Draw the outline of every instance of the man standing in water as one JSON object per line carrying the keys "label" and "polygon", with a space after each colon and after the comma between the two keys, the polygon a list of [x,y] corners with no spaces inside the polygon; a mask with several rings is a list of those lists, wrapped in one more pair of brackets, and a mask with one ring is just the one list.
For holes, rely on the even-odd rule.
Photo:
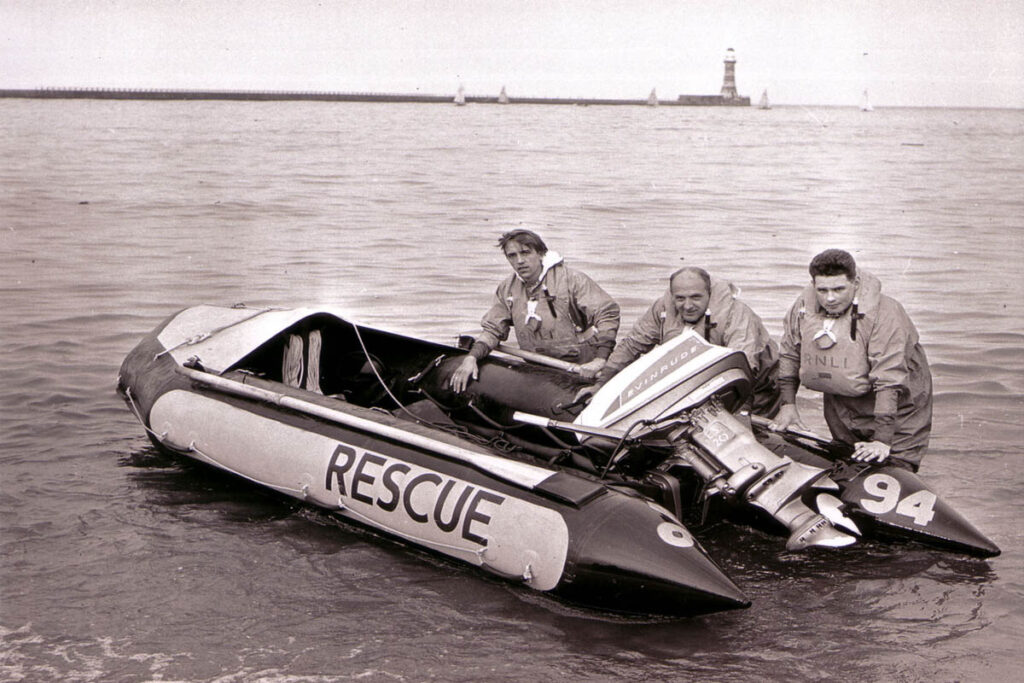
{"label": "man standing in water", "polygon": [[863,271],[858,273],[854,258],[845,251],[830,248],[814,257],[808,268],[813,281],[795,302],[785,318],[781,348],[780,379],[783,405],[770,428],[779,432],[792,425],[804,428],[795,404],[799,384],[824,393],[824,417],[834,438],[854,447],[853,460],[865,462],[890,462],[917,470],[928,444],[932,413],[932,384],[929,366],[916,329],[903,307],[895,300],[882,294],[879,279]]}
{"label": "man standing in water", "polygon": [[748,306],[736,298],[738,291],[731,283],[712,279],[704,269],[686,266],[669,277],[669,290],[654,302],[615,349],[598,375],[597,386],[579,394],[591,393],[644,353],[690,329],[714,344],[742,351],[745,355],[754,377],[754,392],[750,408],[753,413],[773,417],[779,408],[779,391],[776,380],[779,359],[778,348],[757,314]]}
{"label": "man standing in water", "polygon": [[517,229],[502,235],[498,243],[514,272],[499,284],[492,307],[484,316],[481,323],[483,331],[451,376],[451,386],[457,393],[465,390],[471,379],[478,379],[478,363],[508,337],[510,329],[514,327],[519,348],[581,365],[581,376],[594,377],[612,351],[620,322],[620,307],[604,290],[585,274],[567,267],[557,253],[549,251],[542,239],[531,230]]}

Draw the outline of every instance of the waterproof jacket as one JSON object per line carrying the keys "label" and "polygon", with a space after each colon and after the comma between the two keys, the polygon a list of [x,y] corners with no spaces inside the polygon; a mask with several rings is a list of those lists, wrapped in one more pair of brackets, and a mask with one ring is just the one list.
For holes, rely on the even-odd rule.
{"label": "waterproof jacket", "polygon": [[557,253],[549,251],[544,257],[542,273],[537,283],[530,287],[514,272],[497,286],[492,306],[481,321],[483,331],[476,341],[486,345],[490,351],[507,339],[511,328],[515,329],[516,339],[520,348],[575,363],[585,363],[596,358],[607,358],[613,349],[620,322],[620,307],[604,290],[585,274],[567,267]]}
{"label": "waterproof jacket", "polygon": [[852,305],[838,317],[830,316],[818,305],[813,285],[806,287],[787,313],[781,346],[780,379],[785,403],[794,403],[798,384],[824,393],[825,417],[834,438],[850,444],[862,441],[878,441],[890,445],[892,454],[900,454],[916,468],[927,445],[930,432],[933,399],[930,369],[915,326],[899,302],[881,293],[881,282],[869,273],[861,270],[856,294]]}
{"label": "waterproof jacket", "polygon": [[[738,289],[731,283],[712,278],[711,293],[706,316],[692,326],[687,325],[677,310],[670,290],[656,300],[636,322],[628,335],[619,342],[598,377],[602,383],[651,349],[681,334],[688,326],[711,343],[744,352],[754,377],[754,394],[752,410],[759,415],[774,416],[779,404],[779,395],[776,380],[779,359],[778,348],[760,318],[749,306],[737,299]],[[710,330],[705,322],[710,318]]]}

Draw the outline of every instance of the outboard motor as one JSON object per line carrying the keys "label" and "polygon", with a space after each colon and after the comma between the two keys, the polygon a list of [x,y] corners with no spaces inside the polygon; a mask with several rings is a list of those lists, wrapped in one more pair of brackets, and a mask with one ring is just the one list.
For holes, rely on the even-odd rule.
{"label": "outboard motor", "polygon": [[[705,496],[721,495],[735,502],[747,503],[764,511],[790,530],[787,549],[799,549],[811,546],[839,547],[855,543],[855,538],[834,528],[834,522],[856,533],[856,526],[838,511],[838,499],[830,494],[839,488],[823,470],[777,454],[758,443],[749,427],[734,415],[751,392],[751,374],[743,353],[710,344],[691,330],[654,349],[624,369],[596,392],[591,402],[575,421],[582,441],[599,430],[642,441],[646,438],[672,444],[675,457],[689,465],[705,482]],[[804,500],[814,500],[820,510],[813,510]]]}

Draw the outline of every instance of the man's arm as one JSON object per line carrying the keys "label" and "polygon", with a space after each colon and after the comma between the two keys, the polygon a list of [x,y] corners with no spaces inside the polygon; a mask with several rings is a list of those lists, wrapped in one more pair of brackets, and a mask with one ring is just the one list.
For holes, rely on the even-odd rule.
{"label": "man's arm", "polygon": [[763,351],[770,341],[770,337],[759,316],[748,306],[737,299],[730,308],[726,320],[722,322],[723,344],[729,348],[743,352],[755,377],[759,374]]}
{"label": "man's arm", "polygon": [[597,358],[607,359],[614,349],[617,333],[620,326],[620,307],[601,287],[588,276],[577,271],[569,271],[569,290],[571,299],[569,305],[577,310],[586,327],[593,327],[596,331],[594,343]]}
{"label": "man's arm", "polygon": [[884,461],[888,457],[897,427],[897,416],[900,392],[908,390],[909,378],[909,352],[917,342],[917,332],[902,306],[895,300],[883,297],[880,301],[868,340],[867,348],[869,367],[869,376],[874,392],[873,441],[855,444],[855,459]]}
{"label": "man's arm", "polygon": [[482,333],[478,336],[474,346],[478,343],[487,346],[487,354],[508,338],[513,322],[511,310],[508,300],[510,293],[507,283],[503,282],[496,289],[491,308],[486,312],[481,320]]}
{"label": "man's arm", "polygon": [[464,391],[470,381],[478,379],[478,363],[503,341],[507,339],[512,323],[511,311],[507,301],[508,292],[504,282],[496,289],[491,308],[486,312],[481,321],[482,332],[474,342],[469,352],[452,373],[450,381],[453,390],[457,393]]}
{"label": "man's arm", "polygon": [[662,341],[663,331],[663,322],[661,316],[663,309],[662,302],[659,300],[652,304],[646,311],[635,323],[629,334],[619,342],[609,357],[607,362],[598,375],[598,383],[604,384],[622,369],[644,354],[648,352]]}
{"label": "man's arm", "polygon": [[780,345],[779,375],[778,380],[782,404],[781,408],[769,428],[776,431],[784,431],[792,425],[804,430],[808,428],[803,424],[796,406],[796,398],[799,385],[800,355],[801,342],[799,312],[801,303],[799,299],[791,306],[784,319],[782,339]]}

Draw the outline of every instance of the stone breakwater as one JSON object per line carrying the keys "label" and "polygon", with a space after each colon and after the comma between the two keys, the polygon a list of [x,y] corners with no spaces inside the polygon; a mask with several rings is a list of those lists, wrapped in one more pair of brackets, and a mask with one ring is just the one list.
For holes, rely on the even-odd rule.
{"label": "stone breakwater", "polygon": [[[78,88],[43,88],[39,89],[0,89],[0,98],[153,100],[312,101],[414,103],[452,103],[455,95],[320,92],[304,91],[256,91]],[[498,95],[466,96],[464,102],[479,104],[535,104],[558,105],[618,105],[651,106],[649,99],[510,97],[501,102]],[[750,106],[750,97],[727,98],[720,95],[679,95],[677,99],[657,100],[658,106]]]}

